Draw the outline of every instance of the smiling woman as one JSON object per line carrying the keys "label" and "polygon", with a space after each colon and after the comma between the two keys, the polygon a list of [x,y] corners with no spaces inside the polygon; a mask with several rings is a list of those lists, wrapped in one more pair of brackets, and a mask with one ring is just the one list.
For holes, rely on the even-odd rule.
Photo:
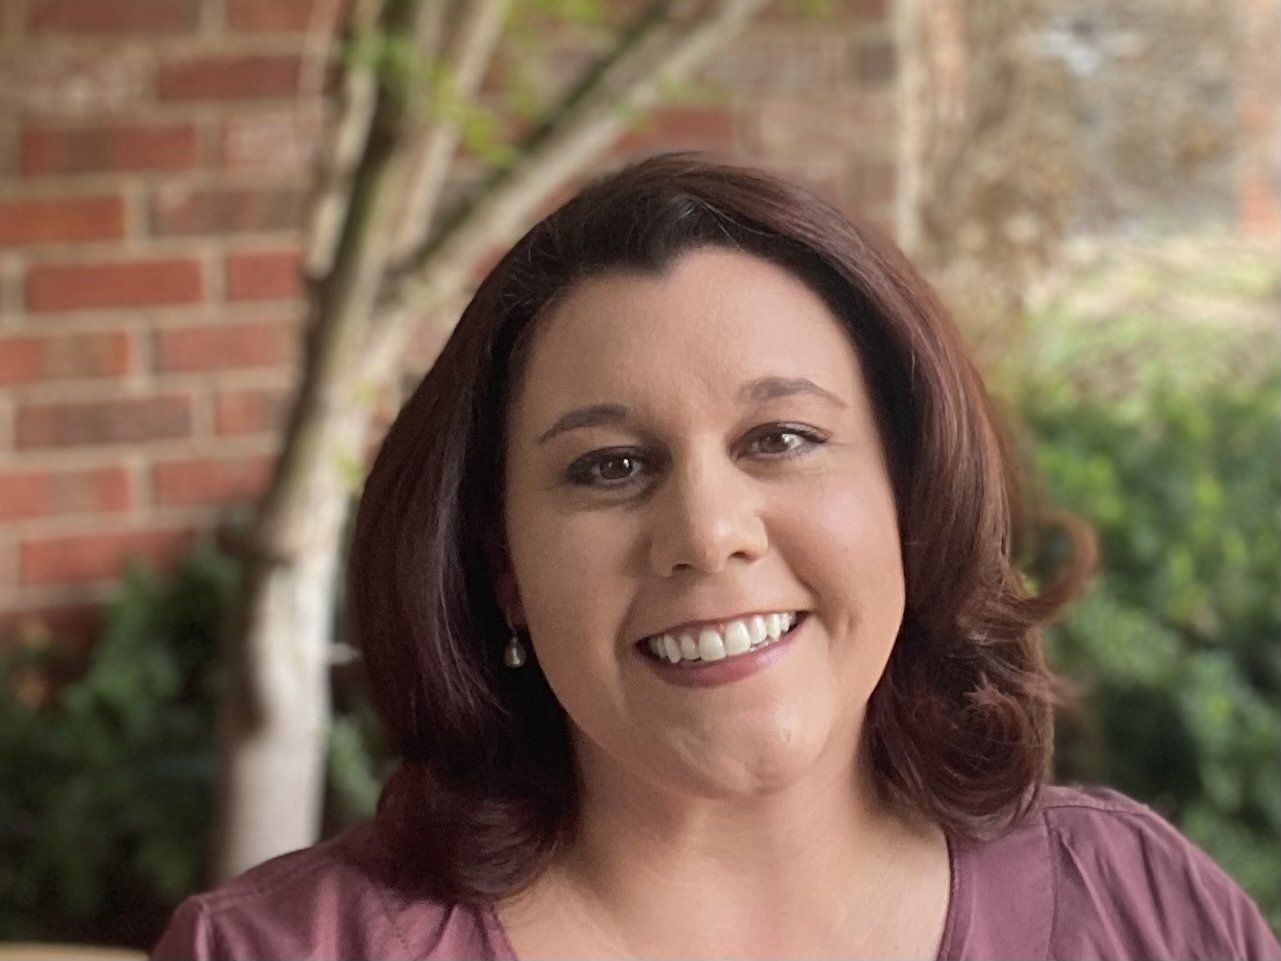
{"label": "smiling woman", "polygon": [[[874,416],[853,349],[823,299],[785,268],[741,251],[707,247],[684,252],[660,275],[610,272],[579,283],[544,321],[528,345],[526,368],[508,414],[505,496],[508,567],[498,577],[499,600],[511,619],[526,626],[542,672],[568,716],[581,782],[601,794],[683,791],[685,808],[700,798],[737,799],[761,796],[811,780],[826,785],[851,773],[862,715],[903,619],[904,589],[895,506]],[[797,633],[782,636],[777,616],[806,615]],[[595,803],[584,812],[611,822],[626,814]],[[579,417],[603,403],[622,413],[606,419]],[[662,661],[647,643],[665,637]]]}
{"label": "smiling woman", "polygon": [[377,708],[402,765],[385,788],[376,819],[320,846],[275,860],[180,909],[156,954],[193,957],[841,957],[846,958],[1281,957],[1256,908],[1225,874],[1152,812],[1114,792],[1047,786],[1058,685],[1041,656],[1039,627],[1078,591],[1091,561],[1088,535],[1074,529],[1078,552],[1054,584],[1031,596],[1014,564],[1024,501],[999,423],[960,337],[925,285],[894,248],[801,189],[763,173],[678,154],[640,162],[593,185],[531,230],[488,275],[440,356],[391,428],[363,493],[350,560],[350,604]]}

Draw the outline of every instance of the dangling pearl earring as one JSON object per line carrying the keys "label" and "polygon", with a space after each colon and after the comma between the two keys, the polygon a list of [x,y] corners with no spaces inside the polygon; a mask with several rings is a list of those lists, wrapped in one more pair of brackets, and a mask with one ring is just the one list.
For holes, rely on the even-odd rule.
{"label": "dangling pearl earring", "polygon": [[516,631],[512,628],[512,635],[504,651],[504,664],[510,669],[519,669],[527,662],[527,653]]}

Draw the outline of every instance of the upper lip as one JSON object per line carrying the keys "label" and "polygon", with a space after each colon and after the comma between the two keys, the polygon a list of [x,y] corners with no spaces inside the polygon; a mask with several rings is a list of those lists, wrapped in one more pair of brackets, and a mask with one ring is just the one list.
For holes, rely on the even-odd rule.
{"label": "upper lip", "polygon": [[707,627],[735,620],[743,620],[758,615],[762,616],[774,613],[784,613],[788,612],[805,613],[804,608],[783,606],[762,608],[747,612],[727,615],[722,617],[694,619],[688,620],[644,634],[635,643],[640,643],[648,638],[665,634],[676,634],[688,631],[694,631]]}

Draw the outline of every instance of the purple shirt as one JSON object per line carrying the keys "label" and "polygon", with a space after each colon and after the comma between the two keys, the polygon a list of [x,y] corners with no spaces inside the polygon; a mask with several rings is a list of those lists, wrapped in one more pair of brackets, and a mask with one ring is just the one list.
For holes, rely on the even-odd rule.
{"label": "purple shirt", "polygon": [[[1251,899],[1206,855],[1150,809],[1112,790],[1048,787],[1038,811],[999,838],[978,843],[947,838],[951,870],[950,899],[938,959],[1204,959],[1281,960],[1281,947]],[[491,909],[451,906],[406,896],[373,880],[367,866],[379,850],[371,824],[364,823],[322,844],[266,862],[221,889],[188,899],[178,909],[152,955],[157,959],[515,959],[516,955],[495,913]]]}

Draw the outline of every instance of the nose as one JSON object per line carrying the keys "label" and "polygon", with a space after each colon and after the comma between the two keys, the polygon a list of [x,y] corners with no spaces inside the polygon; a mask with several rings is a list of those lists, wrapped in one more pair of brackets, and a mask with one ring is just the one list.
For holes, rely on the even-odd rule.
{"label": "nose", "polygon": [[663,482],[659,496],[651,500],[649,559],[652,573],[665,577],[690,570],[711,574],[719,573],[732,558],[749,563],[763,557],[769,547],[766,526],[761,516],[755,483],[736,465],[721,455],[673,465]]}

